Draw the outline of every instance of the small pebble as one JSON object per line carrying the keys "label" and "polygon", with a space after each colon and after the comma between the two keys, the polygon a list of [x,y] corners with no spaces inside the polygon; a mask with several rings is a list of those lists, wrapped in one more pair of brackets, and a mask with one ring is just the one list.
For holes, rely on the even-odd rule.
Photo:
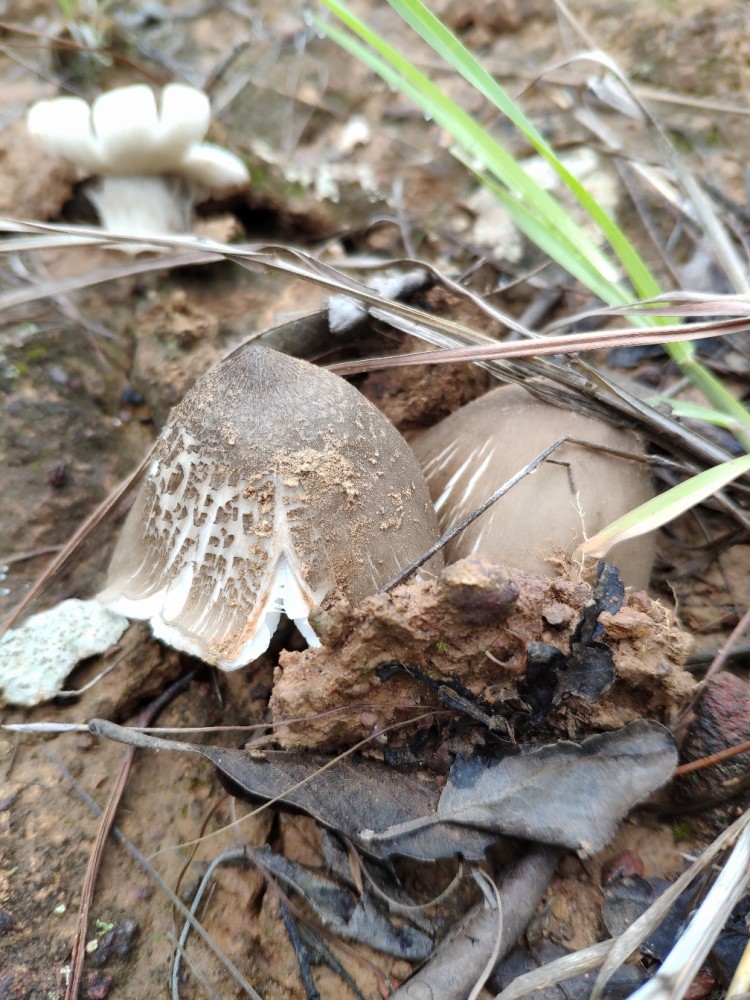
{"label": "small pebble", "polygon": [[130,954],[138,932],[138,924],[131,917],[116,924],[112,930],[102,936],[99,940],[97,949],[91,957],[91,964],[100,968],[107,964],[112,958],[126,959]]}
{"label": "small pebble", "polygon": [[553,627],[558,627],[567,625],[571,620],[575,613],[570,606],[561,602],[553,602],[546,605],[542,610],[542,617],[547,624]]}
{"label": "small pebble", "polygon": [[20,792],[20,789],[16,789],[0,800],[0,812],[4,812],[10,810],[14,804]]}
{"label": "small pebble", "polygon": [[143,394],[129,386],[127,386],[121,391],[120,400],[124,405],[133,406],[141,406],[144,402]]}
{"label": "small pebble", "polygon": [[510,615],[518,597],[518,588],[504,569],[481,557],[469,557],[446,568],[440,576],[441,589],[462,619],[470,624],[483,625],[502,621]]}
{"label": "small pebble", "polygon": [[685,1000],[703,1000],[709,996],[716,985],[716,981],[712,974],[706,969],[701,969],[696,975],[685,996]]}
{"label": "small pebble", "polygon": [[613,881],[631,877],[635,875],[643,877],[645,873],[644,865],[640,857],[630,850],[626,850],[615,857],[604,862],[601,869],[601,883],[604,887]]}
{"label": "small pebble", "polygon": [[57,462],[48,470],[47,481],[48,485],[56,489],[61,488],[67,484],[69,476],[67,465],[63,462]]}
{"label": "small pebble", "polygon": [[89,751],[97,742],[96,738],[91,733],[80,733],[76,739],[76,749],[83,751]]}
{"label": "small pebble", "polygon": [[105,1000],[111,989],[115,978],[111,974],[95,973],[89,979],[86,988],[85,996],[86,1000]]}

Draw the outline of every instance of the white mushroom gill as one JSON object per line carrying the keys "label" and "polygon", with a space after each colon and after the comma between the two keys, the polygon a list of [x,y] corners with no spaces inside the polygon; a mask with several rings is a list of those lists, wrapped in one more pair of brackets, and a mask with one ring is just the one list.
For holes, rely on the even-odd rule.
{"label": "white mushroom gill", "polygon": [[95,206],[105,229],[126,235],[145,236],[189,231],[195,198],[211,193],[217,194],[246,186],[249,180],[248,170],[238,157],[203,140],[210,122],[210,105],[206,95],[192,87],[171,83],[162,90],[159,105],[150,87],[138,84],[106,92],[98,97],[91,107],[79,97],[63,97],[35,103],[28,112],[27,123],[30,132],[47,153],[66,159],[84,173],[95,176],[85,191]]}
{"label": "white mushroom gill", "polygon": [[[500,563],[542,575],[555,575],[555,558],[570,553],[583,540],[654,495],[648,468],[639,462],[566,444],[532,475],[526,477],[445,547],[447,563],[479,552]],[[643,449],[635,435],[591,417],[539,401],[519,386],[505,386],[492,391],[466,405],[414,440],[412,446],[424,473],[443,532],[460,522],[502,485],[559,437],[565,436],[640,455]],[[640,589],[648,585],[654,552],[653,536],[646,536],[615,546],[609,560],[621,568],[626,584]]]}
{"label": "white mushroom gill", "polygon": [[[102,602],[126,616],[150,620],[155,637],[229,671],[246,664],[265,651],[282,613],[293,619],[310,644],[318,642],[308,616],[335,587],[356,602],[386,583],[438,539],[436,518],[416,460],[395,427],[353,387],[335,375],[300,360],[255,346],[219,364],[200,380],[173,411],[159,439],[150,468],[116,545]],[[435,556],[424,571],[437,572],[443,561]]]}

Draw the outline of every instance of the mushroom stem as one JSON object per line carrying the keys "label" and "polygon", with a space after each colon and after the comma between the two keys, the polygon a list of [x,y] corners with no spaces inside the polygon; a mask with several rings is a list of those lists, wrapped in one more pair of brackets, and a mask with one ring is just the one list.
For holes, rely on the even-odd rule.
{"label": "mushroom stem", "polygon": [[[85,185],[85,193],[96,209],[104,229],[113,233],[126,236],[151,237],[161,234],[189,232],[191,222],[193,195],[193,185],[182,177],[168,176],[102,176]],[[137,252],[142,247],[134,247],[130,252]]]}

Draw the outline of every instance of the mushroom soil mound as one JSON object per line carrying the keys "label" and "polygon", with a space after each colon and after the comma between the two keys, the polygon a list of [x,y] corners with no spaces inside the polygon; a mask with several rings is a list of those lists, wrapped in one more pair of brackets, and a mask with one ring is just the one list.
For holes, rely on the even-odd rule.
{"label": "mushroom soil mound", "polygon": [[[448,566],[438,579],[401,585],[392,592],[367,598],[355,609],[343,598],[334,600],[316,621],[323,647],[299,652],[282,652],[275,674],[271,705],[275,723],[305,716],[305,727],[277,727],[276,737],[287,748],[333,748],[354,743],[384,726],[436,706],[461,702],[472,711],[501,716],[512,738],[536,735],[570,738],[620,727],[637,718],[650,718],[669,724],[687,702],[696,684],[682,668],[690,642],[669,611],[642,592],[627,596],[617,613],[600,612],[597,617],[602,630],[590,647],[609,650],[614,666],[613,681],[595,702],[569,691],[562,695],[533,735],[526,683],[532,649],[537,656],[540,649],[567,657],[583,612],[594,596],[589,585],[567,579],[548,579],[517,571],[508,572],[476,556]],[[317,721],[312,716],[349,706],[332,725],[330,715]]]}

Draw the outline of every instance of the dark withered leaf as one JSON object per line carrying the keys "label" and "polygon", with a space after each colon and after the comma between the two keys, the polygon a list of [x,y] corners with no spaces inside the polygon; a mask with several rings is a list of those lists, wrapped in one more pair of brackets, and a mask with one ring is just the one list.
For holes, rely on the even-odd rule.
{"label": "dark withered leaf", "polygon": [[[607,1000],[624,1000],[632,995],[648,979],[648,975],[640,965],[625,964],[619,967],[607,983],[606,992]],[[561,1000],[590,1000],[593,985],[597,975],[597,969],[584,974],[563,980],[559,984]],[[541,938],[530,945],[530,951],[539,968],[567,956],[573,955],[574,951],[548,939]]]}
{"label": "dark withered leaf", "polygon": [[526,646],[526,674],[518,691],[531,712],[531,722],[537,726],[554,708],[558,694],[559,674],[565,669],[566,655],[556,647],[549,644],[530,640]]}
{"label": "dark withered leaf", "polygon": [[580,745],[564,741],[493,761],[477,756],[456,759],[434,815],[380,831],[366,830],[362,836],[372,844],[389,839],[397,852],[427,858],[440,855],[442,839],[456,826],[485,830],[499,836],[509,836],[572,848],[585,856],[596,852],[608,843],[620,821],[633,806],[669,779],[677,763],[677,753],[671,734],[659,724],[641,719],[619,730],[590,737]]}
{"label": "dark withered leaf", "polygon": [[615,614],[621,609],[625,594],[625,589],[618,569],[612,564],[600,561],[597,567],[597,575],[591,601],[584,610],[583,615],[575,634],[574,641],[587,641],[598,638],[604,631],[603,627],[598,620],[600,614],[604,612]]}
{"label": "dark withered leaf", "polygon": [[613,614],[620,610],[624,597],[624,587],[617,567],[605,562],[598,562],[597,575],[591,599],[584,608],[570,644],[570,654],[567,658],[564,667],[558,674],[558,689],[556,693],[556,703],[567,693],[576,695],[594,704],[614,682],[616,673],[613,655],[609,647],[598,641],[604,630],[599,620],[600,613],[607,612]]}
{"label": "dark withered leaf", "polygon": [[[610,882],[604,889],[604,902],[601,913],[606,926],[612,937],[621,934],[653,904],[671,884],[669,880],[658,877],[648,879],[638,874]],[[659,961],[663,961],[679,939],[700,896],[695,886],[690,886],[681,894],[660,923],[641,943],[640,952]]]}
{"label": "dark withered leaf", "polygon": [[616,677],[616,670],[612,651],[602,643],[591,641],[586,644],[580,644],[566,660],[564,669],[558,672],[558,686],[554,703],[559,703],[565,694],[574,695],[595,704],[612,685]]}
{"label": "dark withered leaf", "polygon": [[412,962],[424,961],[431,953],[434,947],[431,938],[421,930],[403,923],[394,924],[383,910],[383,906],[367,891],[358,896],[332,879],[313,871],[274,852],[267,846],[253,848],[253,854],[285,887],[293,889],[305,898],[325,925],[335,931],[342,938],[365,943],[376,950]]}
{"label": "dark withered leaf", "polygon": [[208,758],[232,792],[250,800],[278,799],[280,805],[299,809],[350,838],[371,855],[385,857],[396,854],[428,861],[460,854],[471,860],[481,860],[487,847],[506,836],[573,848],[583,854],[596,852],[610,840],[620,820],[638,802],[668,780],[678,760],[671,734],[657,722],[637,721],[617,731],[593,736],[579,745],[566,742],[529,749],[501,759],[456,758],[441,796],[434,782],[424,783],[376,761],[351,757],[336,759],[322,754],[275,751],[236,750],[157,739],[98,719],[89,724],[92,732],[140,747],[196,752]]}
{"label": "dark withered leaf", "polygon": [[[605,887],[602,914],[607,929],[613,937],[622,933],[656,901],[671,883],[666,879],[655,877],[649,879],[636,875],[613,881]],[[712,948],[707,965],[722,985],[727,986],[748,943],[747,917],[750,912],[750,898],[746,897],[738,903]],[[680,895],[658,926],[645,938],[639,947],[642,953],[662,962],[679,939],[702,896],[701,885],[692,885]]]}
{"label": "dark withered leaf", "polygon": [[[527,946],[523,945],[515,948],[504,957],[494,970],[489,984],[493,992],[500,992],[509,986],[519,977],[539,968],[539,964],[531,954]],[[565,1000],[565,996],[558,985],[554,984],[550,986],[529,992],[527,1000]]]}
{"label": "dark withered leaf", "polygon": [[729,920],[713,947],[710,956],[711,966],[719,982],[724,986],[728,986],[747,946],[749,941],[747,919],[750,900],[746,897],[738,905]]}
{"label": "dark withered leaf", "polygon": [[[423,782],[378,762],[358,757],[333,758],[321,753],[239,750],[160,739],[101,720],[92,720],[89,727],[92,732],[122,742],[148,749],[190,752],[202,755],[213,763],[221,780],[232,793],[243,799],[260,802],[278,798],[278,807],[288,807],[305,812],[323,824],[350,838],[374,856],[383,858],[403,852],[391,843],[371,844],[360,842],[359,833],[362,829],[382,829],[434,814],[439,798],[439,788],[431,777]],[[463,853],[468,859],[482,859],[487,846],[499,839],[482,831],[455,826],[441,840],[441,858]],[[433,856],[420,854],[429,861]]]}
{"label": "dark withered leaf", "polygon": [[[574,952],[550,941],[542,942],[532,950],[525,946],[516,948],[497,967],[490,982],[493,992],[498,992],[511,985],[518,976],[535,970],[554,960],[574,954]],[[594,971],[574,977],[527,994],[527,1000],[589,1000],[598,971]],[[625,965],[619,967],[607,983],[607,1000],[621,1000],[632,995],[649,977],[641,965]]]}
{"label": "dark withered leaf", "polygon": [[[602,909],[602,917],[610,936],[616,937],[623,933],[629,926],[645,912],[669,883],[665,880],[648,880],[638,874],[609,882],[604,888],[604,901]],[[654,881],[660,881],[663,885],[657,892]]]}

